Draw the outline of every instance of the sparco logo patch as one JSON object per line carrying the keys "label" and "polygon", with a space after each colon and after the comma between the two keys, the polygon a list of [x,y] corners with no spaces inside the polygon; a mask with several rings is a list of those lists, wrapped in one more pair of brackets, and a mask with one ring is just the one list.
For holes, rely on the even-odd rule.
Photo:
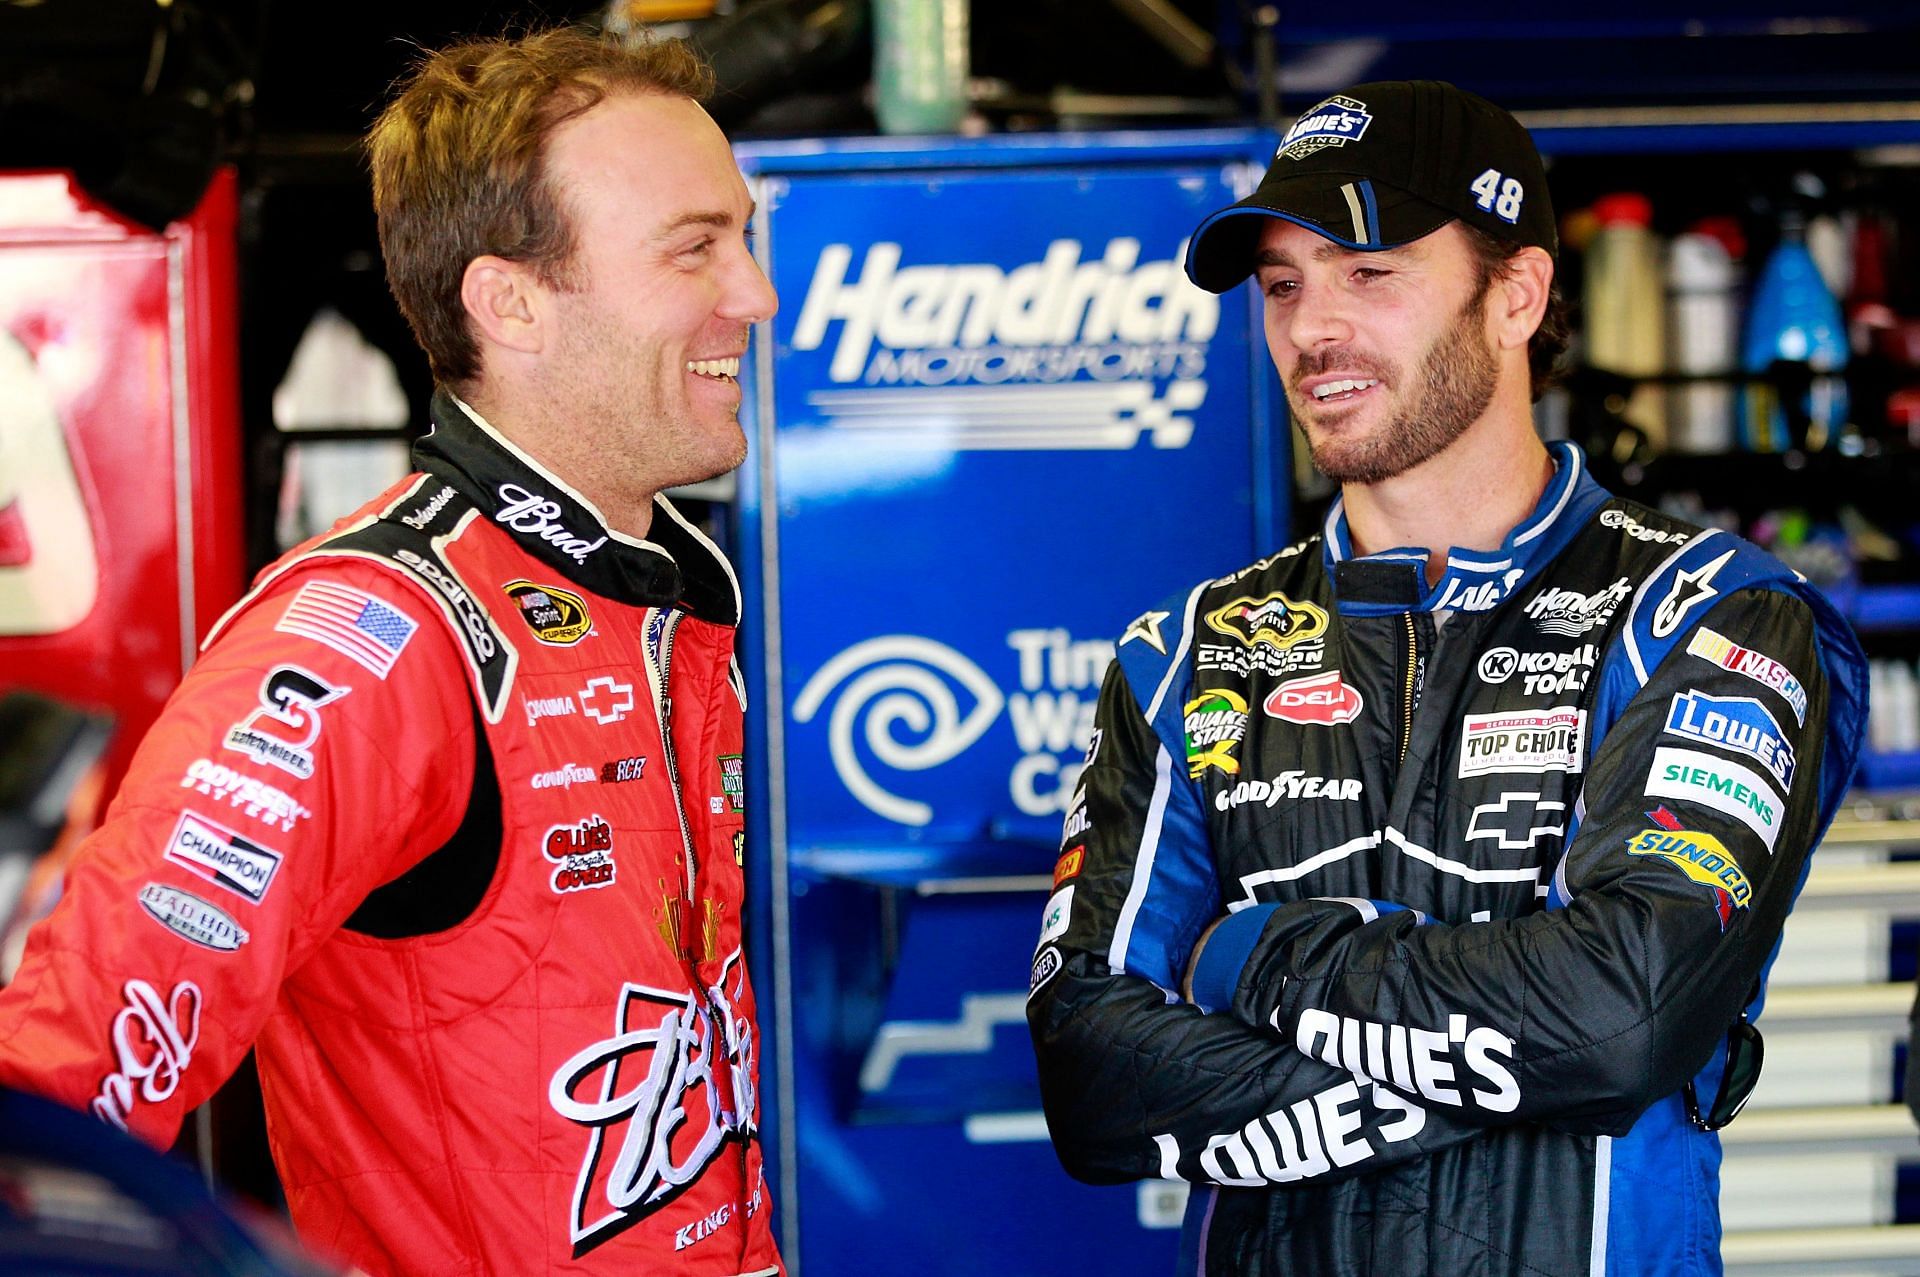
{"label": "sparco logo patch", "polygon": [[165,858],[257,904],[264,898],[281,863],[280,854],[248,840],[235,831],[191,812],[183,812],[167,844]]}
{"label": "sparco logo patch", "polygon": [[1586,710],[1573,707],[1557,707],[1538,711],[1520,711],[1467,716],[1464,721],[1458,774],[1461,778],[1500,772],[1539,773],[1553,771],[1576,773],[1584,768]]}
{"label": "sparco logo patch", "polygon": [[555,586],[538,584],[525,580],[517,580],[504,585],[504,590],[519,608],[521,615],[539,642],[553,646],[570,646],[576,644],[590,632],[592,624],[585,602],[579,595]]}
{"label": "sparco logo patch", "polygon": [[1292,680],[1279,686],[1266,698],[1263,707],[1269,716],[1296,724],[1326,726],[1350,723],[1359,717],[1365,707],[1358,689],[1344,683],[1339,670],[1331,670],[1319,675]]}
{"label": "sparco logo patch", "polygon": [[1229,775],[1238,775],[1240,763],[1233,752],[1244,736],[1247,723],[1247,703],[1232,690],[1205,690],[1185,706],[1184,730],[1190,778],[1197,779],[1210,767]]}
{"label": "sparco logo patch", "polygon": [[164,884],[150,882],[144,885],[138,897],[143,908],[150,917],[173,933],[200,947],[221,952],[233,952],[249,941],[249,933],[224,911],[193,894]]}
{"label": "sparco logo patch", "polygon": [[1592,594],[1560,589],[1547,589],[1530,601],[1525,609],[1526,615],[1535,621],[1542,632],[1569,637],[1578,637],[1606,623],[1631,592],[1628,578],[1623,577],[1604,589]]}
{"label": "sparco logo patch", "polygon": [[551,826],[543,837],[541,849],[545,858],[557,864],[550,877],[551,888],[557,895],[610,886],[615,882],[616,874],[611,826],[598,814],[576,823]]}
{"label": "sparco logo patch", "polygon": [[1216,632],[1234,638],[1248,647],[1263,645],[1284,649],[1322,637],[1327,630],[1329,618],[1325,610],[1310,602],[1296,602],[1277,592],[1259,598],[1239,597],[1205,615],[1206,624]]}
{"label": "sparco logo patch", "polygon": [[1291,125],[1277,149],[1275,158],[1302,159],[1320,150],[1361,140],[1373,118],[1366,105],[1351,97],[1335,95],[1311,109]]}

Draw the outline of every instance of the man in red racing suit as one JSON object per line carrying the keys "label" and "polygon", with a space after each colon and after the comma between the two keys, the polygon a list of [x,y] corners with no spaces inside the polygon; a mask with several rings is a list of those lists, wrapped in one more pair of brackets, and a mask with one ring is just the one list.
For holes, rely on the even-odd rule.
{"label": "man in red racing suit", "polygon": [[[758,1029],[741,949],[744,697],[733,652],[739,588],[721,553],[656,493],[739,463],[737,356],[775,301],[744,243],[751,206],[723,138],[695,101],[703,68],[676,46],[626,51],[581,35],[556,34],[458,47],[429,59],[375,132],[374,168],[391,279],[443,385],[412,476],[268,570],[228,617],[140,749],[103,827],[76,858],[60,907],[31,935],[17,979],[0,993],[0,1083],[53,1095],[161,1146],[256,1046],[272,1144],[297,1229],[308,1242],[378,1274],[667,1272],[716,1277],[780,1273],[756,1139]],[[526,226],[467,225],[418,193],[451,138],[487,180],[527,182],[514,216],[547,199],[565,255],[536,266]],[[452,240],[454,303],[419,292],[423,229]],[[493,87],[484,104],[461,89],[483,79]],[[501,141],[524,125],[529,153]],[[566,183],[564,213],[544,186]]]}

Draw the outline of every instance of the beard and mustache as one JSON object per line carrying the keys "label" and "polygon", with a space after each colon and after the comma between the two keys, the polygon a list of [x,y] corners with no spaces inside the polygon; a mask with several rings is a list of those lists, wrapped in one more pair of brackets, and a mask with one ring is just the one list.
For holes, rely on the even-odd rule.
{"label": "beard and mustache", "polygon": [[1405,473],[1444,451],[1486,411],[1497,385],[1498,362],[1484,329],[1481,311],[1492,281],[1483,277],[1472,297],[1461,308],[1443,336],[1428,351],[1411,381],[1403,377],[1397,365],[1339,350],[1303,353],[1293,372],[1290,398],[1310,400],[1299,388],[1300,381],[1336,369],[1358,373],[1380,382],[1381,386],[1406,389],[1399,411],[1381,428],[1361,438],[1315,437],[1303,428],[1314,468],[1338,484],[1376,484]]}

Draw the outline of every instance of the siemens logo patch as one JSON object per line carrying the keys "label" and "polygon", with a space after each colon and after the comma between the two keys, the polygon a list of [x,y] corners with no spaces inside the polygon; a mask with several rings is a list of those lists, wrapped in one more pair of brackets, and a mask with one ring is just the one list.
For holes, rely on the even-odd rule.
{"label": "siemens logo patch", "polygon": [[1767,782],[1759,774],[1742,765],[1697,751],[1664,747],[1656,749],[1647,781],[1648,794],[1697,803],[1734,817],[1758,835],[1768,850],[1772,851],[1781,825],[1782,803]]}
{"label": "siemens logo patch", "polygon": [[1673,697],[1664,729],[1667,733],[1744,754],[1761,763],[1784,791],[1790,791],[1796,763],[1795,751],[1775,718],[1757,699],[1742,697],[1718,697],[1688,690]]}
{"label": "siemens logo patch", "polygon": [[190,812],[183,812],[164,851],[167,859],[210,881],[257,904],[264,898],[280,865],[281,855],[241,836],[238,832]]}

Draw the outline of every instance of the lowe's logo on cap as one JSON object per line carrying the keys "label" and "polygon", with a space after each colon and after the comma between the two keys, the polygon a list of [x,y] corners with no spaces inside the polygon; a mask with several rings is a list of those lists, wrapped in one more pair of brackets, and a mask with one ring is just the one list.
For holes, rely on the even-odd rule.
{"label": "lowe's logo on cap", "polygon": [[1335,95],[1303,115],[1289,128],[1276,152],[1275,158],[1303,159],[1319,150],[1360,140],[1373,119],[1365,104],[1347,96]]}

